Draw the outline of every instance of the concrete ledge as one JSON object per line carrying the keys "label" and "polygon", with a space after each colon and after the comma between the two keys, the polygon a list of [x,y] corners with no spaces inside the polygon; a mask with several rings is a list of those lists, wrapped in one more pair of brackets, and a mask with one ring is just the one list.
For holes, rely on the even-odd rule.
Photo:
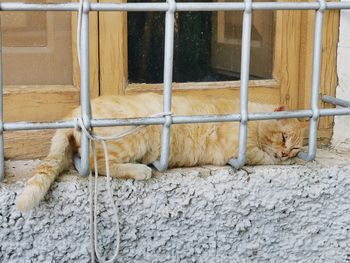
{"label": "concrete ledge", "polygon": [[[192,169],[174,169],[162,176],[158,175],[146,182],[113,180],[114,195],[120,206],[121,236],[121,248],[118,262],[281,262],[350,262],[350,167],[348,159],[325,153],[326,157],[318,162],[302,165],[247,168],[238,172],[228,167],[207,167]],[[0,191],[0,262],[89,262],[89,229],[88,180],[67,174],[55,184],[47,198],[40,206],[29,214],[23,215],[16,211],[14,204],[15,197],[22,187],[23,182],[2,183]],[[111,228],[113,219],[108,209],[106,192],[101,189],[100,202],[100,238],[103,249],[110,255],[114,246],[112,242],[115,231]],[[18,164],[11,162],[8,168],[9,173],[13,172]],[[24,174],[34,165],[28,164]],[[101,185],[105,178],[100,178]]]}

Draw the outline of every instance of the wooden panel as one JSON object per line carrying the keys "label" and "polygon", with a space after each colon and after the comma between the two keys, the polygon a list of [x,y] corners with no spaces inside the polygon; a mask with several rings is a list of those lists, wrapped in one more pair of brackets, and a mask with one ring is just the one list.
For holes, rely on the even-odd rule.
{"label": "wooden panel", "polygon": [[33,159],[42,158],[46,156],[50,147],[51,139],[54,133],[54,130],[44,130],[42,131],[30,131],[6,132],[4,133],[5,147],[5,159],[17,159],[19,160],[24,159]]}
{"label": "wooden panel", "polygon": [[[124,94],[128,79],[127,70],[128,63],[127,58],[127,16],[126,12],[99,12],[99,27],[100,33],[99,37],[100,55],[100,95],[117,94]],[[100,2],[107,2],[122,3],[127,1],[125,0],[100,0]]]}
{"label": "wooden panel", "polygon": [[44,87],[10,87],[4,91],[4,117],[5,121],[42,121],[59,120],[74,108],[79,105],[79,93],[78,89],[71,86],[53,86],[42,88]]}
{"label": "wooden panel", "polygon": [[[89,12],[89,33],[90,33],[89,37],[90,59],[90,94],[92,98],[99,96],[99,45],[98,41],[99,37],[98,18],[97,12]],[[77,51],[76,47],[77,45],[77,31],[76,33],[77,25],[77,14],[72,12],[72,42],[73,64],[73,85],[76,87],[80,87],[80,74],[78,61],[77,56]],[[97,2],[97,0],[90,0],[90,2]]]}
{"label": "wooden panel", "polygon": [[301,27],[301,51],[304,56],[300,56],[300,64],[299,71],[300,75],[299,84],[299,88],[300,92],[298,97],[299,103],[299,108],[303,109],[310,108],[311,90],[312,65],[312,60],[313,38],[313,28],[314,24],[313,20],[314,14],[313,16],[314,11],[306,11],[302,16],[302,23],[303,27]]}
{"label": "wooden panel", "polygon": [[[320,85],[321,95],[325,95],[336,96],[337,78],[336,66],[337,64],[337,54],[336,50],[338,41],[339,25],[339,10],[333,10],[325,12],[325,18],[323,30],[322,56],[321,73],[321,78]],[[326,128],[332,131],[333,127],[333,117],[326,117],[321,119],[320,124],[320,128]],[[321,105],[322,108],[331,107],[331,105],[326,105],[323,102]]]}
{"label": "wooden panel", "polygon": [[[336,86],[337,86],[336,63],[336,50],[338,39],[339,17],[339,11],[335,10],[328,10],[325,14],[323,27],[321,72],[320,89],[320,108],[328,108],[333,106],[321,102],[321,98],[324,93],[331,96],[335,96]],[[314,25],[315,11],[306,11],[302,17],[303,25],[301,33],[301,42],[302,50],[300,58],[300,68],[299,99],[299,108],[310,108],[312,75],[312,66]],[[326,139],[324,136],[323,139],[329,141],[332,135],[333,123],[333,117],[321,117],[319,124],[319,130],[324,132],[325,136],[330,136]]]}
{"label": "wooden panel", "polygon": [[276,33],[276,37],[280,42],[277,46],[280,51],[280,62],[278,71],[277,76],[281,83],[281,103],[287,105],[291,109],[298,109],[299,72],[300,39],[301,11],[277,11],[277,25],[279,25],[278,30]]}
{"label": "wooden panel", "polygon": [[[197,82],[177,83],[173,83],[173,90],[186,90],[184,91],[193,90],[218,90],[218,92],[221,92],[221,89],[240,89],[240,81],[221,81],[219,82]],[[138,84],[129,84],[126,90],[127,93],[138,92],[163,92],[163,84],[146,84],[140,83]],[[280,83],[275,80],[253,80],[249,81],[249,88],[264,87],[279,88]]]}

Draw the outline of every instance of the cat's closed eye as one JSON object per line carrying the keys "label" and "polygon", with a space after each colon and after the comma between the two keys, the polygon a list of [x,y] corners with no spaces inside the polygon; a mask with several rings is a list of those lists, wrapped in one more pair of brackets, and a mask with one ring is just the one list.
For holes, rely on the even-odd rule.
{"label": "cat's closed eye", "polygon": [[282,133],[282,140],[284,144],[285,144],[288,137],[285,133]]}

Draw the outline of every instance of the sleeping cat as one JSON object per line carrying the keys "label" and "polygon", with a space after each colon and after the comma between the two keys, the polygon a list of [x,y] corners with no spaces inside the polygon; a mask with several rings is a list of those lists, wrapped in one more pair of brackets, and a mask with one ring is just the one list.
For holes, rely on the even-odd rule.
{"label": "sleeping cat", "polygon": [[[219,166],[227,164],[229,159],[236,156],[238,145],[238,138],[239,122],[234,122],[217,123],[183,124],[172,125],[170,146],[169,167],[186,167],[210,164]],[[295,157],[302,147],[304,123],[294,119],[285,119],[282,120],[256,121],[248,123],[247,158],[247,165],[288,163],[291,157]],[[109,142],[108,146],[111,176],[117,178],[132,178],[138,180],[149,179],[153,172],[147,165],[159,159],[160,155],[161,133],[161,125],[150,125],[138,130],[118,140]],[[80,132],[73,129],[64,129],[56,132],[53,138],[49,154],[37,167],[32,178],[28,181],[24,190],[17,200],[17,208],[21,211],[27,211],[38,205],[45,195],[57,176],[71,165],[72,154],[80,151]],[[163,96],[151,93],[144,93],[139,95],[98,97],[92,101],[92,112],[95,119],[121,118],[150,116],[163,111]],[[239,100],[202,96],[187,96],[173,95],[172,109],[173,115],[195,115],[226,114],[239,112]],[[249,112],[255,112],[282,111],[287,109],[283,106],[275,107],[269,105],[253,103],[249,103]],[[116,127],[94,128],[94,132],[102,136],[111,136],[123,132],[131,127]],[[96,148],[99,172],[105,174],[103,151],[101,145],[97,143]],[[80,116],[80,108],[76,108],[66,119],[72,119]],[[90,164],[94,170],[93,161],[91,156]]]}

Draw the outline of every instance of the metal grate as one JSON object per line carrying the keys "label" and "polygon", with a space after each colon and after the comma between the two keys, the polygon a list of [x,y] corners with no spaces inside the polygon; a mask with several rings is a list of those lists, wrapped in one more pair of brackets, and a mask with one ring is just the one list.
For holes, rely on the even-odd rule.
{"label": "metal grate", "polygon": [[[81,85],[80,93],[81,105],[81,117],[86,128],[97,127],[141,125],[163,125],[161,147],[161,159],[153,164],[160,171],[167,169],[169,154],[170,132],[171,124],[216,122],[230,122],[235,121],[240,122],[238,158],[229,160],[229,164],[236,168],[241,168],[246,162],[247,121],[292,118],[299,118],[306,117],[310,118],[309,143],[308,152],[299,152],[299,157],[308,161],[313,160],[316,154],[317,132],[317,123],[320,116],[350,115],[350,102],[327,96],[322,97],[323,101],[337,105],[343,108],[323,109],[318,108],[322,43],[322,24],[325,11],[333,9],[350,9],[350,2],[327,2],[323,0],[316,2],[253,2],[249,0],[231,3],[226,2],[214,3],[177,3],[173,0],[169,0],[165,3],[125,3],[121,4],[109,3],[90,3],[86,0],[83,7],[81,30],[81,65],[80,69]],[[242,37],[240,100],[240,114],[189,116],[173,116],[120,119],[92,119],[90,102],[89,85],[89,12],[98,11],[137,11],[144,12],[151,11],[166,12],[165,28],[164,81],[164,112],[171,112],[174,32],[174,12],[191,11],[223,11],[225,10],[237,10],[244,11]],[[255,10],[316,10],[315,23],[313,59],[312,82],[311,109],[285,112],[253,113],[248,113],[248,89],[250,54],[250,42],[252,19],[252,13]],[[76,124],[74,120],[41,123],[27,122],[3,122],[3,98],[2,65],[0,60],[0,180],[4,179],[4,152],[3,131],[74,128]],[[80,3],[48,4],[35,4],[15,2],[1,2],[0,11],[69,11],[78,12]],[[81,157],[74,157],[75,165],[81,175],[87,175],[89,171],[89,142],[87,136],[82,133],[81,140]],[[0,40],[0,50],[2,45]]]}

